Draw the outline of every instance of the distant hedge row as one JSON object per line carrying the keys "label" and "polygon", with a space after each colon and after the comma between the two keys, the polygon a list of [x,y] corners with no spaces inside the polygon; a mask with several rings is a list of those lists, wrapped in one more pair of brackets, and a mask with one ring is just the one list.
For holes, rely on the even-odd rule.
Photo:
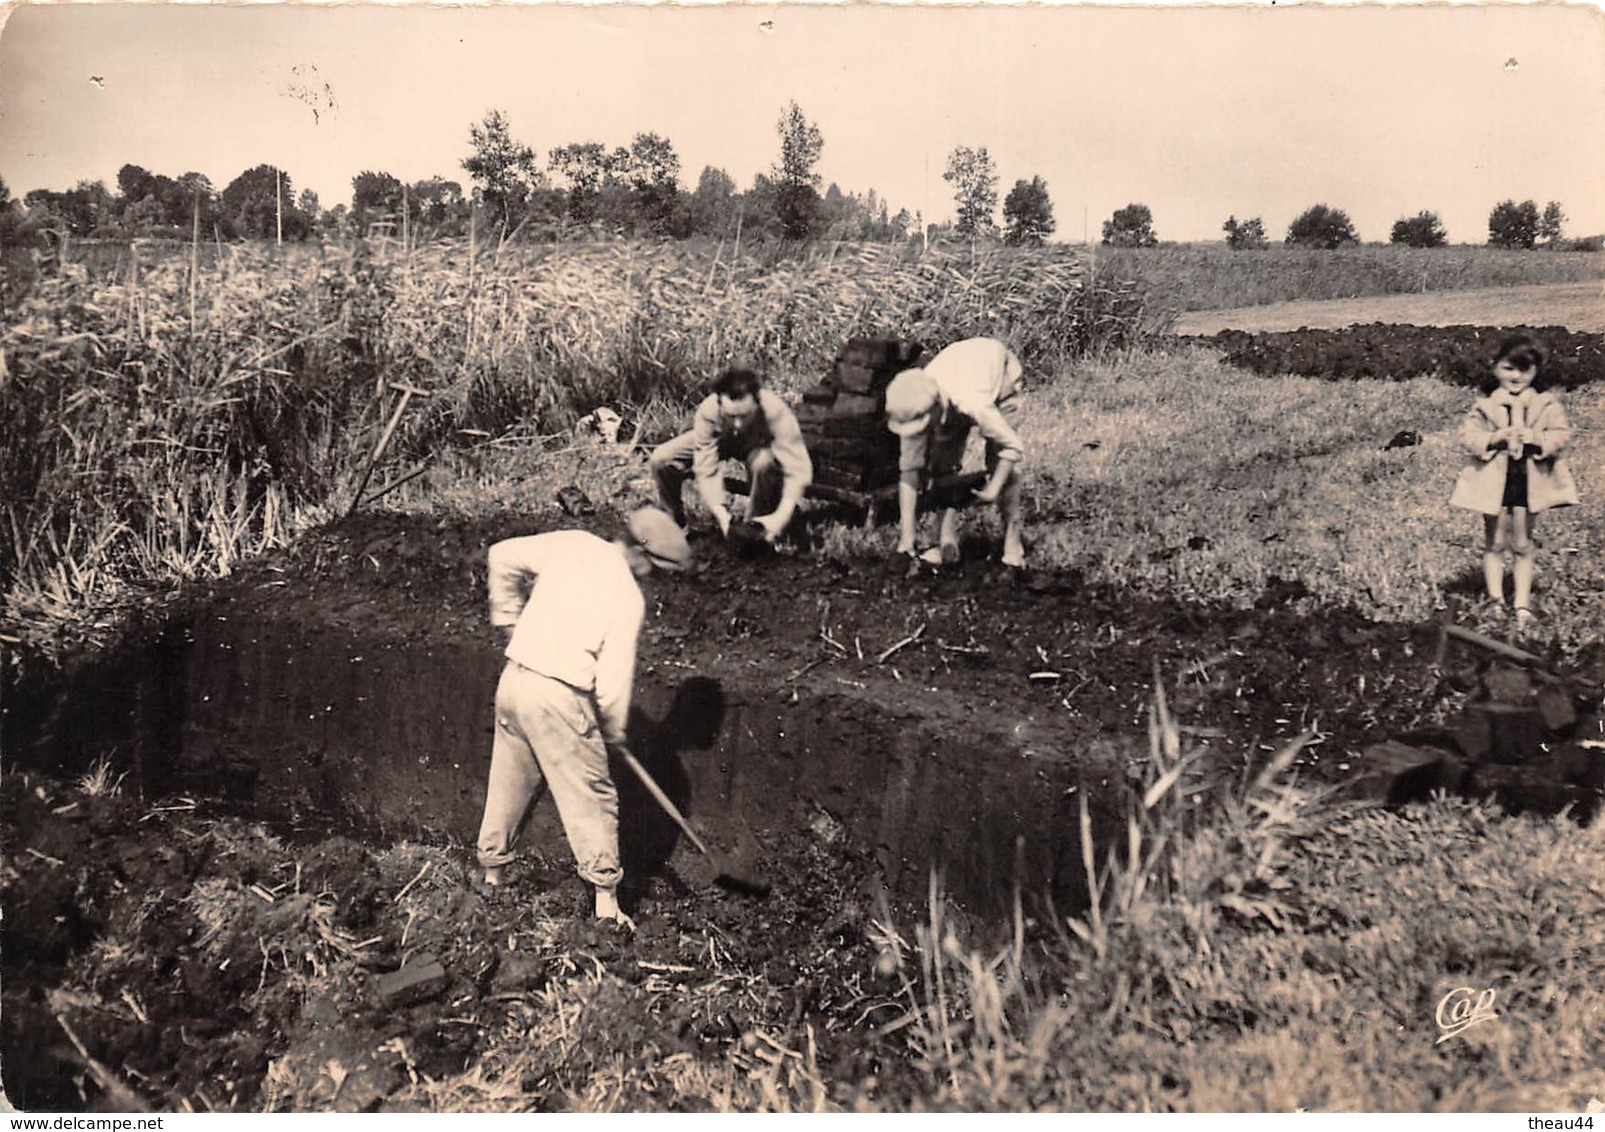
{"label": "distant hedge row", "polygon": [[1488,375],[1498,343],[1507,335],[1521,330],[1536,336],[1552,353],[1542,376],[1552,385],[1571,389],[1605,379],[1605,334],[1573,332],[1563,327],[1496,328],[1472,326],[1428,327],[1376,323],[1345,328],[1266,333],[1227,330],[1192,341],[1211,341],[1223,349],[1226,362],[1262,375],[1293,374],[1339,380],[1366,378],[1399,380],[1428,375],[1453,384],[1475,387]]}

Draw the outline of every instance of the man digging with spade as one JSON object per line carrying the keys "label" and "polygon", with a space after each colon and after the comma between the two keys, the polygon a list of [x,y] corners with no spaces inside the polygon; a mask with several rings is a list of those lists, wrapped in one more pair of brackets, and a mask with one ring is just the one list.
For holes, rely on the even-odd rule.
{"label": "man digging with spade", "polygon": [[485,808],[476,848],[487,886],[500,884],[505,866],[513,860],[517,832],[543,783],[549,786],[581,877],[595,887],[595,917],[634,928],[618,904],[617,889],[622,876],[618,838],[618,792],[609,772],[608,750],[624,745],[644,600],[637,580],[657,570],[690,571],[694,557],[682,531],[667,514],[645,507],[629,515],[625,537],[611,543],[582,530],[564,530],[499,541],[489,549],[490,622],[505,631],[507,661],[495,695],[496,721]]}

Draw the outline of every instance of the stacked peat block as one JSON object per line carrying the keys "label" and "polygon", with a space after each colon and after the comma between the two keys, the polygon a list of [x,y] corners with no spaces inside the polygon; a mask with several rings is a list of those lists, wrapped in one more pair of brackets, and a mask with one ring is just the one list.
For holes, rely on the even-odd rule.
{"label": "stacked peat block", "polygon": [[856,338],[849,341],[838,354],[829,373],[820,382],[805,391],[796,415],[813,464],[813,484],[829,491],[864,497],[896,484],[898,476],[899,440],[884,424],[885,388],[899,372],[915,364],[923,351],[919,344],[893,338]]}
{"label": "stacked peat block", "polygon": [[1554,815],[1566,810],[1584,824],[1594,819],[1605,799],[1605,721],[1598,688],[1514,661],[1495,660],[1450,674],[1451,682],[1470,692],[1464,710],[1440,727],[1414,731],[1365,749],[1353,793],[1399,803],[1422,800],[1439,791],[1476,799],[1492,798],[1509,811]]}

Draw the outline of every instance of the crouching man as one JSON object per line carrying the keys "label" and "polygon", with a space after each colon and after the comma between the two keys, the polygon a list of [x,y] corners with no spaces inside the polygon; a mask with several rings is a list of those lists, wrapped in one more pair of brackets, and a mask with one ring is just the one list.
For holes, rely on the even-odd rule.
{"label": "crouching man", "polygon": [[618,839],[618,792],[609,772],[608,747],[624,744],[644,601],[638,582],[655,568],[672,571],[690,570],[693,556],[680,528],[663,512],[645,507],[630,514],[625,537],[612,543],[579,529],[558,531],[500,541],[489,549],[490,620],[506,633],[506,663],[496,691],[494,736],[485,809],[477,841],[478,859],[489,885],[500,884],[528,808],[545,784],[550,789],[581,877],[595,887],[595,916],[634,927],[616,902],[622,873]]}
{"label": "crouching man", "polygon": [[650,464],[663,506],[683,529],[686,521],[681,489],[688,474],[693,477],[698,495],[724,535],[728,535],[732,519],[721,469],[722,460],[734,459],[746,462],[749,486],[748,518],[759,524],[771,543],[786,530],[812,478],[812,465],[795,414],[775,393],[763,388],[756,372],[735,366],[722,373],[709,396],[696,408],[690,431],[660,445],[650,456]]}
{"label": "crouching man", "polygon": [[[977,429],[985,440],[986,482],[973,496],[978,503],[997,503],[1003,527],[1002,563],[1011,569],[1024,566],[1020,481],[1016,470],[1024,449],[1014,426],[1019,414],[1018,390],[1023,367],[1015,354],[1000,340],[975,337],[952,344],[933,357],[923,369],[906,369],[887,386],[885,402],[889,429],[900,438],[898,502],[900,515],[899,554],[915,556],[919,497],[928,479],[958,473],[972,429]],[[958,562],[957,508],[947,507],[942,512],[937,540],[942,562]]]}

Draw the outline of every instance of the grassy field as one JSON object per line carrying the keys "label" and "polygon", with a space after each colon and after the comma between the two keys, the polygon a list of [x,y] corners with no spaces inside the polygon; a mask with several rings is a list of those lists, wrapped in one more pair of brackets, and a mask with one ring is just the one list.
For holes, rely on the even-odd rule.
{"label": "grassy field", "polygon": [[1094,249],[1098,268],[1132,280],[1145,289],[1154,308],[1178,312],[1224,310],[1274,303],[1596,281],[1605,279],[1605,253],[1550,253],[1471,246],[1419,249],[1388,245],[1366,245],[1329,251],[1289,248],[1280,244],[1253,251],[1233,251],[1220,244],[1182,244],[1143,249]]}
{"label": "grassy field", "polygon": [[1302,329],[1333,329],[1365,323],[1407,324],[1421,326],[1562,326],[1578,332],[1605,333],[1605,282],[1588,281],[1402,295],[1274,303],[1231,310],[1192,311],[1177,318],[1174,330],[1179,335],[1209,336],[1227,328],[1259,333]]}

